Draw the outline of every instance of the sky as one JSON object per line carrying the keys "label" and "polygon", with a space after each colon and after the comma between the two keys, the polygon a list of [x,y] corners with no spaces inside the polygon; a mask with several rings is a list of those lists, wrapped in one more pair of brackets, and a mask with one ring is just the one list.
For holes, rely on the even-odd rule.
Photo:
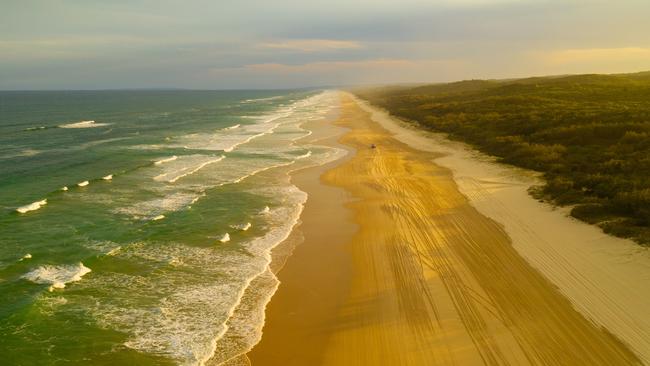
{"label": "sky", "polygon": [[614,73],[650,70],[650,1],[644,0],[266,0],[111,0],[0,0],[0,90],[41,89],[184,88],[206,89],[291,88],[300,87],[453,81],[480,78],[502,78],[583,73]]}

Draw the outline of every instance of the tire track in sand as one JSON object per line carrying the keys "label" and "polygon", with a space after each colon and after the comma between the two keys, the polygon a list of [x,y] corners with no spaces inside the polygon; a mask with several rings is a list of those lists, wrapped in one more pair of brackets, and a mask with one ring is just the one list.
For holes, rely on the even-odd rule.
{"label": "tire track in sand", "polygon": [[[351,129],[340,142],[356,149],[358,153],[351,159],[322,176],[326,183],[345,188],[356,200],[349,205],[360,228],[350,246],[354,270],[349,299],[334,322],[325,352],[325,364],[342,365],[632,365],[641,363],[628,348],[605,330],[599,328],[578,313],[553,285],[529,265],[514,249],[500,225],[477,212],[458,191],[449,171],[430,162],[434,155],[414,150],[394,139],[350,98],[344,95],[341,116],[337,124]],[[377,144],[377,149],[369,149],[370,144]]]}

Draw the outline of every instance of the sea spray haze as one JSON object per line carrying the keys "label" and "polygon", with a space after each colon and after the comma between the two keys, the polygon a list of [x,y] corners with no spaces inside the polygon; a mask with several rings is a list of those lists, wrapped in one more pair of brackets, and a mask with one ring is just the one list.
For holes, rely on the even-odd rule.
{"label": "sea spray haze", "polygon": [[184,91],[105,91],[97,92],[0,92],[0,351],[3,361],[9,364],[112,363],[197,365],[213,357],[219,362],[244,353],[259,337],[265,305],[278,283],[268,269],[271,249],[286,237],[297,220],[307,195],[289,183],[289,171],[330,161],[343,153],[328,147],[295,144],[310,132],[300,126],[336,111],[337,94],[326,91],[259,91],[241,92]]}

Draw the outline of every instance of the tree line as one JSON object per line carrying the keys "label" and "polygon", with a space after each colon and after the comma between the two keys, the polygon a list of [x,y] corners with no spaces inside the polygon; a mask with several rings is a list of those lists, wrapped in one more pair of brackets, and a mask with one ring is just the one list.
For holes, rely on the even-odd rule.
{"label": "tree line", "polygon": [[537,197],[561,205],[572,205],[571,216],[599,226],[606,232],[621,237],[631,238],[642,244],[650,245],[650,72],[633,74],[605,75],[581,75],[510,80],[506,81],[474,80],[443,84],[403,87],[386,87],[354,90],[355,94],[401,118],[413,121],[428,129],[449,134],[450,138],[467,142],[483,152],[498,157],[502,162],[542,172],[545,184],[530,191]]}

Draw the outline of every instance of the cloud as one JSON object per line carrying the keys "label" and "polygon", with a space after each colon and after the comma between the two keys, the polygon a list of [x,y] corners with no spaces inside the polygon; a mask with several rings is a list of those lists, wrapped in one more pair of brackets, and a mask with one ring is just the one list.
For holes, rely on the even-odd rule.
{"label": "cloud", "polygon": [[291,73],[310,72],[337,71],[347,69],[392,68],[409,67],[415,64],[413,61],[404,59],[375,59],[371,60],[349,61],[331,61],[315,62],[295,65],[274,63],[245,65],[242,69],[258,72]]}
{"label": "cloud", "polygon": [[440,80],[442,74],[459,76],[462,71],[467,69],[468,65],[465,61],[456,59],[424,59],[418,60],[394,58],[390,59],[377,58],[373,59],[350,61],[320,61],[297,64],[273,63],[250,64],[241,67],[227,68],[213,68],[208,71],[208,79],[225,81],[235,78],[241,83],[245,85],[252,83],[271,86],[281,82],[289,86],[348,85],[355,84],[374,84],[408,82],[420,82]]}
{"label": "cloud", "polygon": [[5,1],[0,21],[0,88],[86,88],[175,86],[193,88],[287,87],[332,84],[438,81],[473,78],[491,78],[570,73],[639,71],[650,67],[648,44],[650,0],[629,0],[619,7],[606,0],[332,0],[327,2],[291,0],[190,0],[183,2],[144,0],[137,1],[59,0],[50,3],[36,0]]}
{"label": "cloud", "polygon": [[257,47],[272,49],[278,49],[305,52],[320,52],[350,49],[358,49],[363,47],[359,42],[354,41],[342,40],[316,39],[300,39],[298,40],[285,40],[273,42],[260,43]]}
{"label": "cloud", "polygon": [[556,64],[599,62],[624,62],[635,61],[650,62],[650,48],[634,47],[623,47],[621,48],[600,48],[578,49],[569,49],[553,51],[546,55],[546,59],[549,63]]}
{"label": "cloud", "polygon": [[532,51],[527,53],[528,64],[531,69],[530,73],[535,73],[541,75],[579,73],[620,73],[640,71],[646,71],[650,66],[650,47],[595,47],[593,48],[576,48],[554,49],[543,51]]}

